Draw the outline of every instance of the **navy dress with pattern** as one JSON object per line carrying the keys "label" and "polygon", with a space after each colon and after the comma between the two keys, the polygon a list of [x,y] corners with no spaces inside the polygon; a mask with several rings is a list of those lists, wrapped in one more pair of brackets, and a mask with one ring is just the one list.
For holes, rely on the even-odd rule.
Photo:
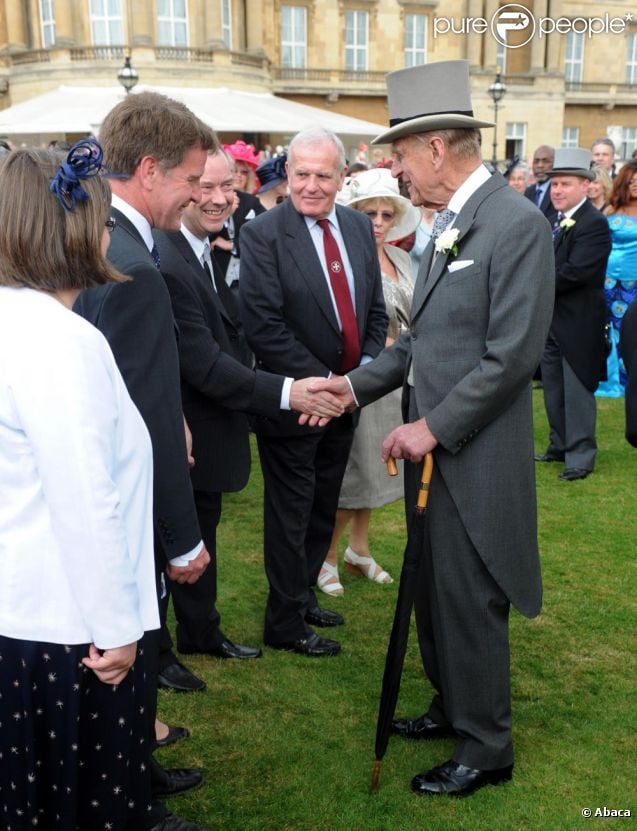
{"label": "navy dress with pattern", "polygon": [[146,826],[151,799],[143,725],[144,701],[143,647],[139,647],[135,664],[120,685],[106,684],[82,664],[82,658],[88,655],[88,645],[67,646],[18,640],[0,636],[0,766],[4,768],[0,783],[0,827],[4,831],[32,831],[35,827],[48,831],[115,831]]}

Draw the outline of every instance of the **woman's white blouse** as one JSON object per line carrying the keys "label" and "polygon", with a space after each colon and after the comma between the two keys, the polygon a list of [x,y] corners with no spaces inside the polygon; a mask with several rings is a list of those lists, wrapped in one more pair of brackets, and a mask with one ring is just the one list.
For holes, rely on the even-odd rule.
{"label": "woman's white blouse", "polygon": [[0,634],[17,639],[65,644],[92,643],[104,650],[137,641],[143,632],[159,626],[153,560],[152,497],[152,454],[149,434],[125,387],[107,342],[100,332],[49,295],[32,290],[0,287]]}

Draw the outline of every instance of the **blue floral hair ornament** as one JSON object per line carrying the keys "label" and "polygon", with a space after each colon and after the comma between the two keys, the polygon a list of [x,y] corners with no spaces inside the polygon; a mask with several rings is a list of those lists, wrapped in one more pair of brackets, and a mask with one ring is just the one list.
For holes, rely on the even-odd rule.
{"label": "blue floral hair ornament", "polygon": [[54,193],[63,208],[72,213],[78,201],[84,201],[88,198],[88,194],[81,185],[81,181],[98,175],[102,169],[103,150],[95,138],[85,138],[75,143],[70,149],[65,161],[51,180],[50,191]]}

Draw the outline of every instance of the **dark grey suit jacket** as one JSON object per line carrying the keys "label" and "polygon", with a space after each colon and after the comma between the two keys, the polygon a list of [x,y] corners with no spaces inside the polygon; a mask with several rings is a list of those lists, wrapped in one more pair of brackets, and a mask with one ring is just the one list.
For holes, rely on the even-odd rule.
{"label": "dark grey suit jacket", "polygon": [[120,211],[110,209],[118,223],[112,235],[108,258],[118,270],[132,279],[124,283],[111,284],[82,292],[73,308],[103,332],[110,345],[130,395],[147,425],[153,445],[154,479],[154,519],[156,540],[160,543],[166,558],[170,560],[193,549],[201,539],[187,462],[179,379],[179,365],[175,324],[168,292],[147,248],[134,226]]}
{"label": "dark grey suit jacket", "polygon": [[[537,206],[546,217],[552,226],[557,216],[557,212],[551,200],[551,188],[550,181],[539,206]],[[530,185],[525,190],[524,195],[535,204],[536,185]]]}
{"label": "dark grey suit jacket", "polygon": [[[335,313],[324,273],[303,216],[297,212],[290,199],[247,223],[242,230],[242,250],[240,280],[240,308],[247,339],[260,368],[301,378],[339,373],[343,348],[342,336]],[[355,287],[355,308],[362,354],[376,356],[384,346],[387,323],[379,266],[371,223],[364,214],[337,205],[338,220],[354,275]],[[295,414],[286,414],[275,424],[255,419],[254,430],[283,435],[307,432],[307,427],[299,428]]]}
{"label": "dark grey suit jacket", "polygon": [[[543,352],[554,303],[554,261],[550,225],[534,206],[508,186],[501,174],[495,174],[471,196],[455,220],[458,253],[439,253],[430,268],[434,246],[430,243],[423,255],[413,297],[411,333],[402,336],[373,362],[349,374],[359,401],[364,405],[404,383],[412,362],[418,415],[425,418],[439,444],[434,451],[435,463],[454,500],[468,535],[490,573],[509,599],[528,617],[537,614],[541,605],[541,580],[538,554],[530,382]],[[451,272],[448,266],[454,262],[467,265]],[[436,543],[444,551],[445,539]]]}
{"label": "dark grey suit jacket", "polygon": [[193,436],[193,452],[195,467],[190,471],[194,489],[212,492],[228,492],[240,490],[247,484],[250,469],[249,427],[245,413],[264,415],[274,419],[279,417],[283,377],[252,369],[245,364],[244,336],[242,330],[226,311],[188,241],[181,232],[163,232],[155,231],[154,235],[161,259],[161,270],[168,288],[180,333],[179,352],[184,412]]}

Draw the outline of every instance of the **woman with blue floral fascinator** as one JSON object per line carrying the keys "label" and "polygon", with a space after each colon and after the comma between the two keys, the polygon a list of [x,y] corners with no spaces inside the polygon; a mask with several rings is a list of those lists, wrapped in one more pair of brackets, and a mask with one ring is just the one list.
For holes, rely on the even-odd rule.
{"label": "woman with blue floral fascinator", "polygon": [[138,715],[144,701],[142,657],[137,654],[137,642],[144,630],[158,627],[153,560],[152,511],[152,450],[146,427],[129,396],[104,335],[71,310],[79,291],[124,279],[104,261],[109,235],[110,188],[101,174],[102,150],[93,138],[76,143],[65,156],[51,150],[25,149],[11,151],[0,165],[0,541],[5,579],[0,582],[0,692],[4,713],[0,740],[7,757],[0,767],[4,828],[35,827],[68,831],[78,829],[144,827],[136,821],[150,801],[149,783],[140,777],[144,729]]}

